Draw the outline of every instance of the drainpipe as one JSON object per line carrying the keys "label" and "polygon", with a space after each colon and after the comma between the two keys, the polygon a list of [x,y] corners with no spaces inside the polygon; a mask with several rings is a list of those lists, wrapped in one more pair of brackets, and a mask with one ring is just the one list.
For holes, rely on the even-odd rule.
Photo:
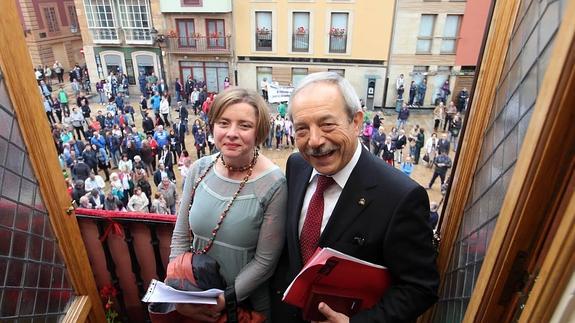
{"label": "drainpipe", "polygon": [[398,10],[399,0],[395,0],[394,7],[394,15],[392,21],[393,21],[392,26],[387,60],[386,77],[383,83],[384,83],[384,92],[382,105],[382,111],[386,106],[386,101],[388,92],[389,84],[389,72],[391,65],[391,56],[393,48],[395,32],[395,28],[397,21],[397,16]]}

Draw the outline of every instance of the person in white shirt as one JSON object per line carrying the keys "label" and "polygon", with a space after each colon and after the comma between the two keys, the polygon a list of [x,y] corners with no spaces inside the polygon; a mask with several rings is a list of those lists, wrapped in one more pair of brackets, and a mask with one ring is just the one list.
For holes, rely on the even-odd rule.
{"label": "person in white shirt", "polygon": [[92,170],[90,173],[89,179],[88,177],[85,181],[85,190],[88,192],[93,191],[91,190],[96,189],[101,193],[103,193],[105,188],[105,183],[103,179],[100,175],[96,175]]}
{"label": "person in white shirt", "polygon": [[145,194],[143,194],[141,189],[140,187],[136,187],[134,193],[131,198],[130,198],[127,206],[128,210],[128,211],[137,212],[148,212],[148,207],[149,201]]}
{"label": "person in white shirt", "polygon": [[133,170],[133,165],[132,160],[129,159],[127,153],[123,153],[122,155],[122,159],[119,161],[118,165],[118,169],[123,170],[125,167],[129,173],[130,172]]}
{"label": "person in white shirt", "polygon": [[166,126],[170,126],[170,121],[169,123],[170,115],[169,117],[170,111],[170,107],[169,102],[166,95],[163,95],[160,102],[160,112],[164,119],[164,121]]}
{"label": "person in white shirt", "polygon": [[[186,179],[192,168],[192,160],[190,159],[186,159],[180,169],[181,177],[182,179]],[[185,180],[182,180],[181,186],[182,184],[182,190],[183,190],[185,182]]]}
{"label": "person in white shirt", "polygon": [[262,95],[265,101],[268,102],[268,88],[269,84],[266,77],[264,77],[261,82],[260,84],[262,92]]}
{"label": "person in white shirt", "polygon": [[104,200],[105,198],[102,192],[101,192],[97,189],[92,189],[88,195],[87,194],[90,204],[91,204],[93,209],[101,210],[104,209]]}
{"label": "person in white shirt", "polygon": [[396,90],[399,90],[400,86],[404,86],[405,88],[404,81],[405,83],[404,74],[400,74],[398,78],[396,80]]}

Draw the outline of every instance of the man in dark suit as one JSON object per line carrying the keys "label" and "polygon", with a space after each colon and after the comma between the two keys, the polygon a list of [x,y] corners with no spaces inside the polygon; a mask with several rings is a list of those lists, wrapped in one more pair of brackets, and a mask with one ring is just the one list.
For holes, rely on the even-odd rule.
{"label": "man in dark suit", "polygon": [[[362,128],[363,116],[359,100],[350,84],[336,73],[324,72],[308,75],[293,93],[290,108],[299,153],[292,154],[287,163],[286,173],[288,182],[287,245],[272,283],[273,295],[281,297],[285,288],[294,278],[317,247],[330,247],[352,256],[387,267],[390,273],[392,283],[389,289],[373,308],[362,311],[350,318],[334,311],[323,302],[317,307],[326,317],[328,322],[412,322],[436,301],[439,282],[432,242],[432,230],[428,223],[429,203],[425,189],[363,148],[357,137]],[[272,322],[301,322],[300,311],[278,301],[276,296],[272,306]]]}
{"label": "man in dark suit", "polygon": [[167,84],[165,84],[163,80],[160,80],[158,86],[157,86],[159,94],[162,96],[168,92],[168,88]]}
{"label": "man in dark suit", "polygon": [[449,153],[450,147],[450,142],[446,133],[443,133],[437,144],[437,149],[439,154],[442,154],[440,153],[444,152],[447,154]]}
{"label": "man in dark suit", "polygon": [[[178,139],[179,143],[181,146],[183,150],[187,150],[185,145],[186,125],[182,122],[180,118],[178,117],[173,125],[173,129],[175,134]],[[182,109],[186,109],[183,106]]]}

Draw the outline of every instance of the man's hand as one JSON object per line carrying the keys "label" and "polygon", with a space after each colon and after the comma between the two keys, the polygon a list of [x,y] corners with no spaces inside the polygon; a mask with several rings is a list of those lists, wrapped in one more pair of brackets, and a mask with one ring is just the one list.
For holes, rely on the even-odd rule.
{"label": "man's hand", "polygon": [[318,306],[318,310],[325,316],[327,320],[326,321],[318,322],[321,323],[349,323],[349,317],[341,313],[336,312],[329,307],[328,305],[323,302],[321,302]]}
{"label": "man's hand", "polygon": [[225,303],[224,294],[219,294],[216,305],[185,304],[176,304],[176,310],[181,314],[185,316],[199,321],[206,322],[216,322],[220,317],[222,312],[225,307]]}

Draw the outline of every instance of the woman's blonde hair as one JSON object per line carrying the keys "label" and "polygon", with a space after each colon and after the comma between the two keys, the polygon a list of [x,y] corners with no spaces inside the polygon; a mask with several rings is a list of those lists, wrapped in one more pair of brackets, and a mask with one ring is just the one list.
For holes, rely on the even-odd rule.
{"label": "woman's blonde hair", "polygon": [[256,115],[256,135],[255,144],[258,146],[264,142],[270,130],[269,117],[269,110],[267,104],[259,94],[253,90],[236,87],[230,87],[217,95],[208,114],[210,129],[214,130],[214,124],[222,115],[229,106],[240,103],[245,103],[250,105],[254,108]]}

